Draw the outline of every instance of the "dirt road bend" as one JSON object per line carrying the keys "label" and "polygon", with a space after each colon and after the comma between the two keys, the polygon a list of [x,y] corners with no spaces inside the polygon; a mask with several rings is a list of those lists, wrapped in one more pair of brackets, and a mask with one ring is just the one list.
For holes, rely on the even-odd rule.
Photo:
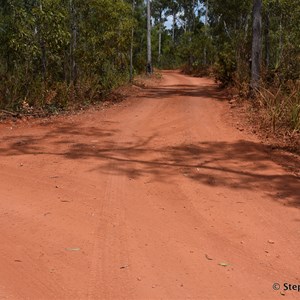
{"label": "dirt road bend", "polygon": [[[296,291],[283,291],[283,283],[300,284],[300,184],[298,179],[273,162],[265,147],[254,138],[230,125],[226,118],[228,102],[211,80],[188,77],[179,73],[166,71],[160,85],[146,90],[138,97],[132,97],[117,105],[104,110],[87,112],[83,114],[17,125],[1,124],[0,168],[0,299],[260,299],[291,299],[299,299],[300,293]],[[276,291],[271,287],[277,282],[282,286]]]}

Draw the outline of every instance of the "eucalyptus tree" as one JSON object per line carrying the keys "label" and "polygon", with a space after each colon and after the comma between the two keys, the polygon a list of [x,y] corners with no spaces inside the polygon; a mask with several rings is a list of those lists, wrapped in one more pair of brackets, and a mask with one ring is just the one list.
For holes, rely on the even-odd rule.
{"label": "eucalyptus tree", "polygon": [[0,106],[13,109],[22,109],[22,104],[46,107],[64,107],[69,101],[76,100],[92,101],[96,98],[100,98],[106,90],[128,78],[129,70],[128,51],[130,47],[131,33],[133,22],[130,5],[122,0],[91,0],[87,2],[76,0],[6,0],[1,0],[0,13]]}
{"label": "eucalyptus tree", "polygon": [[263,16],[264,17],[263,22],[265,35],[264,36],[264,43],[265,65],[269,80],[276,75],[278,80],[299,79],[300,71],[300,10],[300,4],[298,0],[263,0],[264,13]]}
{"label": "eucalyptus tree", "polygon": [[177,17],[178,14],[180,9],[179,0],[167,0],[167,4],[168,8],[166,12],[166,15],[172,16],[172,38],[173,44],[175,41],[175,36]]}
{"label": "eucalyptus tree", "polygon": [[167,0],[153,0],[152,3],[152,16],[154,20],[155,24],[158,28],[158,58],[157,60],[159,65],[162,53],[162,34],[164,27],[164,23],[166,20],[165,16],[165,12],[167,8],[167,4],[168,4]]}
{"label": "eucalyptus tree", "polygon": [[216,72],[216,78],[225,84],[229,84],[235,80],[241,82],[249,80],[250,73],[249,62],[251,55],[251,20],[252,0],[247,0],[243,1],[237,0],[209,0],[208,24],[210,33],[216,54],[214,63]]}
{"label": "eucalyptus tree", "polygon": [[152,63],[152,54],[151,35],[151,7],[150,0],[147,0],[147,67],[146,65],[147,74],[152,74],[153,70]]}
{"label": "eucalyptus tree", "polygon": [[252,89],[255,90],[259,88],[260,73],[261,67],[261,61],[262,39],[262,0],[253,0],[253,14],[252,41],[251,64],[251,82],[250,84]]}
{"label": "eucalyptus tree", "polygon": [[184,32],[188,32],[190,33],[194,31],[195,27],[195,18],[196,20],[195,10],[198,4],[198,1],[194,0],[178,0],[178,2],[180,9],[181,12],[179,18],[181,21],[182,27],[184,28]]}
{"label": "eucalyptus tree", "polygon": [[[133,69],[134,71],[133,63],[133,59],[134,37],[134,26],[132,23],[131,36],[130,53],[130,82],[132,82],[133,78]],[[132,4],[131,2],[132,8],[132,17],[134,17],[135,5],[135,0],[132,0]]]}

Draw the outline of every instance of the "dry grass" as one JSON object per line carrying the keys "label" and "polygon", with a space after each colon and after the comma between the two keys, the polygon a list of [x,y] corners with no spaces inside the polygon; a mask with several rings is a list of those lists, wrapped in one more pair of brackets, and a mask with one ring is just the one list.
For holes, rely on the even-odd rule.
{"label": "dry grass", "polygon": [[280,86],[276,88],[266,88],[262,87],[257,93],[256,101],[258,105],[265,124],[268,124],[274,134],[277,130],[285,130],[290,131],[294,134],[300,131],[300,83],[290,83],[289,86],[284,87]]}

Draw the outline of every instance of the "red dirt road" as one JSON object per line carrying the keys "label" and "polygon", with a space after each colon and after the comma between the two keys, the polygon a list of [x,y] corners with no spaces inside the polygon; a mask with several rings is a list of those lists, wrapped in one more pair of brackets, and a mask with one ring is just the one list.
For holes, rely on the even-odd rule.
{"label": "red dirt road", "polygon": [[[144,91],[139,97],[127,99],[120,104],[101,111],[89,111],[79,115],[55,118],[49,121],[15,125],[1,124],[0,167],[0,299],[260,299],[282,299],[283,287],[277,292],[272,289],[273,283],[300,284],[300,181],[272,161],[266,148],[254,138],[236,129],[227,122],[228,103],[210,80],[188,77],[175,72],[165,72],[161,85]],[[284,291],[286,299],[300,299],[300,291]]]}

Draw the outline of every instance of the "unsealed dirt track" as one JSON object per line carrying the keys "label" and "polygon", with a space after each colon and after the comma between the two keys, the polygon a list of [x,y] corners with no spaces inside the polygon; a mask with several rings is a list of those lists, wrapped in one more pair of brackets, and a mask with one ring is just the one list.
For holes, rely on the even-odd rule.
{"label": "unsealed dirt track", "polygon": [[[120,104],[101,111],[89,111],[80,115],[55,118],[49,121],[16,126],[5,124],[1,125],[0,166],[0,299],[278,299],[284,297],[272,288],[273,283],[300,284],[300,188],[299,179],[286,172],[272,161],[266,148],[253,137],[237,130],[227,122],[227,101],[211,80],[193,78],[174,72],[164,72],[164,77],[159,87],[146,89],[139,97],[127,99]],[[300,293],[296,291],[285,291],[285,299],[299,299]]]}

